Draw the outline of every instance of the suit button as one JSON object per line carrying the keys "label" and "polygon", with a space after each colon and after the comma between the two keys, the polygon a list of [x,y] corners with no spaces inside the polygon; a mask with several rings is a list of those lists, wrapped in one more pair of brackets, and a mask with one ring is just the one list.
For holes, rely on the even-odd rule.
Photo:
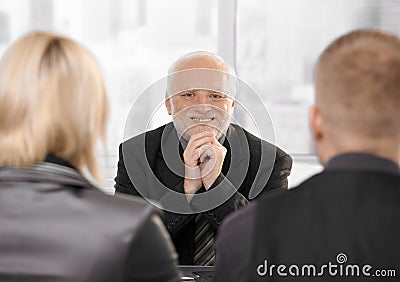
{"label": "suit button", "polygon": [[172,228],[172,223],[168,223],[167,228],[170,229]]}

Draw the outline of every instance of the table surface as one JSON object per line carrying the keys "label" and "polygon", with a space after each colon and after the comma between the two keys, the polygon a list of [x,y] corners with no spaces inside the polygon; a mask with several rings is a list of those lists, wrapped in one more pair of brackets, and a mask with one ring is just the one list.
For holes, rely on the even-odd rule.
{"label": "table surface", "polygon": [[[193,272],[200,271],[213,271],[215,267],[211,266],[195,266],[185,265],[181,265],[180,264],[179,269],[181,273],[181,281],[196,281],[196,274],[195,276],[193,273]],[[197,280],[197,281],[201,281],[200,280]],[[202,281],[204,281],[205,280],[201,280]]]}

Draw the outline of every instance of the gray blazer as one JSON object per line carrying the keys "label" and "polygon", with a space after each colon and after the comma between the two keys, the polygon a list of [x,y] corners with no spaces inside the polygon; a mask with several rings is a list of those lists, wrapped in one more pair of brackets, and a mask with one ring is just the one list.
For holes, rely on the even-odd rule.
{"label": "gray blazer", "polygon": [[167,232],[155,210],[140,199],[121,199],[108,196],[100,192],[72,168],[51,163],[45,163],[25,169],[0,167],[0,281],[94,281],[98,282],[137,281],[179,281],[178,271],[175,263],[177,257]]}
{"label": "gray blazer", "polygon": [[[221,173],[217,180],[210,189],[222,193],[233,191],[232,195],[223,203],[215,208],[203,213],[211,227],[216,231],[219,225],[227,215],[247,205],[251,199],[250,195],[253,188],[263,192],[275,189],[288,188],[287,177],[290,173],[292,162],[291,157],[279,148],[267,142],[256,137],[237,125],[231,123],[223,145],[227,148],[227,152]],[[115,178],[115,188],[117,193],[123,193],[140,196],[157,201],[163,205],[163,200],[168,198],[168,194],[164,194],[160,187],[160,183],[172,191],[183,193],[183,184],[184,166],[182,160],[183,149],[179,141],[173,123],[169,123],[156,129],[134,137],[121,144],[119,150],[118,172]],[[179,256],[179,263],[183,265],[193,264],[194,250],[194,215],[190,211],[196,212],[195,200],[193,200],[186,213],[165,212],[163,220],[172,239]],[[183,203],[176,201],[174,205],[184,207],[187,202],[183,195]],[[205,192],[204,186],[198,193]],[[142,186],[145,190],[138,191]],[[214,200],[207,197],[206,201]]]}

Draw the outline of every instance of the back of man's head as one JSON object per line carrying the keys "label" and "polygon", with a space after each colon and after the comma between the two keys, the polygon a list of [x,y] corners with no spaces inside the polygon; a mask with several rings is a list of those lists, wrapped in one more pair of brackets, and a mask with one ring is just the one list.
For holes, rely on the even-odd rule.
{"label": "back of man's head", "polygon": [[[315,78],[316,106],[311,114],[311,122],[316,140],[319,146],[319,152],[322,162],[339,153],[353,151],[372,153],[391,158],[398,161],[400,138],[400,39],[393,35],[377,30],[358,30],[342,36],[329,45],[319,58]],[[392,156],[397,152],[397,156]]]}

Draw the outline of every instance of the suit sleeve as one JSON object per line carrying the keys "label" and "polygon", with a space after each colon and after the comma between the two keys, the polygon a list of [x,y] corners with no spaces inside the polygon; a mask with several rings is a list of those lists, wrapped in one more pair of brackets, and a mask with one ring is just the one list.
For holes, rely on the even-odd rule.
{"label": "suit sleeve", "polygon": [[[229,198],[224,203],[209,211],[205,213],[205,214],[209,222],[215,231],[221,223],[224,218],[229,214],[245,206],[249,203],[248,199],[238,191],[236,189],[232,183],[224,175],[220,174],[220,175],[211,187],[210,189],[219,189],[220,193],[219,192],[219,197],[224,197]],[[232,195],[231,197],[224,195]]]}
{"label": "suit sleeve", "polygon": [[128,259],[125,269],[125,281],[180,281],[180,277],[177,265],[177,256],[174,247],[166,230],[157,214],[152,214],[144,223],[134,238],[129,250]]}
{"label": "suit sleeve", "polygon": [[[221,205],[205,213],[209,223],[216,230],[226,216],[231,213],[245,206],[249,203],[249,198],[248,187],[243,187],[246,189],[236,190],[234,186],[222,173],[217,179],[210,189],[220,189],[222,195],[232,195]],[[288,177],[290,173],[292,164],[292,160],[290,156],[280,149],[276,147],[276,155],[275,160],[271,174],[267,182],[263,187],[261,195],[267,191],[275,189],[287,189],[288,185]],[[260,171],[261,175],[264,171]]]}
{"label": "suit sleeve", "polygon": [[[115,185],[116,197],[119,194],[125,194],[142,197],[133,184],[130,179],[126,169],[122,151],[122,144],[120,144],[119,149],[119,155],[117,175],[114,180],[115,180]],[[162,218],[163,222],[169,233],[173,238],[182,230],[190,219],[190,215],[186,214],[179,214],[166,211],[162,213]],[[173,189],[177,191],[180,189],[180,187]],[[181,187],[182,191],[183,191],[183,186]]]}
{"label": "suit sleeve", "polygon": [[122,144],[120,144],[119,147],[119,158],[118,162],[117,175],[114,180],[115,180],[115,186],[114,184],[115,192],[118,193],[122,193],[137,196],[141,196],[136,189],[132,183],[126,170],[126,169],[123,157],[122,148]]}
{"label": "suit sleeve", "polygon": [[266,191],[276,189],[287,189],[288,187],[288,177],[290,174],[292,166],[292,158],[287,154],[283,151],[281,149],[277,148],[276,156],[273,170],[265,187],[263,191]]}

